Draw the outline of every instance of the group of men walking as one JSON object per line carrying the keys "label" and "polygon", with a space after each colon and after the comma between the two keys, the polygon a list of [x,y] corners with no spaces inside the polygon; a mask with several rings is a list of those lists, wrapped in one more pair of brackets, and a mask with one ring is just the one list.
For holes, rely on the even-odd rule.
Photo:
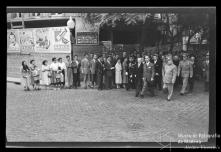
{"label": "group of men walking", "polygon": [[[84,88],[87,89],[88,87],[95,88],[95,87],[99,90],[116,88],[135,89],[135,96],[143,98],[146,91],[148,89],[150,93],[150,97],[155,95],[154,89],[158,89],[168,93],[167,100],[170,101],[173,93],[173,87],[178,85],[182,82],[182,87],[179,95],[185,95],[187,92],[187,87],[189,83],[189,90],[190,94],[193,90],[195,75],[195,69],[196,65],[194,56],[189,57],[185,52],[182,56],[182,60],[176,61],[177,56],[172,56],[171,54],[167,54],[160,57],[156,54],[152,55],[153,56],[145,55],[142,57],[132,55],[128,57],[125,51],[121,58],[117,55],[113,54],[107,57],[100,55],[99,57],[95,54],[90,55],[90,56],[86,53],[80,63],[80,67],[76,67],[76,73],[80,73],[80,69],[83,76],[83,80]],[[207,80],[204,86],[208,89],[208,72],[209,68],[208,59],[208,55],[205,64],[203,67],[204,73],[207,73]],[[77,75],[75,76],[72,77],[77,77]]]}
{"label": "group of men walking", "polygon": [[[147,55],[133,54],[128,56],[126,52],[123,52],[123,56],[119,58],[119,55],[113,53],[112,55],[107,56],[103,55],[89,54],[85,53],[81,62],[76,54],[71,61],[70,56],[66,56],[66,62],[63,62],[61,57],[56,62],[56,58],[52,58],[52,62],[49,66],[47,60],[42,61],[41,76],[41,82],[47,86],[53,86],[56,88],[75,88],[75,89],[81,85],[81,78],[83,78],[83,89],[92,88],[97,88],[98,90],[118,88],[125,88],[126,90],[135,89],[135,96],[143,98],[147,89],[149,90],[151,97],[155,96],[155,89],[163,90],[163,92],[168,93],[167,100],[170,101],[172,97],[174,87],[178,87],[182,83],[182,87],[180,91],[180,95],[184,95],[189,92],[192,93],[196,76],[196,69],[197,65],[194,56],[188,57],[187,53],[182,53],[182,60],[179,59],[178,55],[173,55],[169,53],[159,56],[159,54]],[[29,90],[29,77],[33,82],[33,87],[39,89],[39,73],[35,77],[34,72],[38,69],[35,63],[32,59],[30,67],[23,60],[21,70],[24,82],[25,89]],[[209,85],[209,54],[207,54],[205,59],[202,64],[203,75],[205,82],[205,91],[208,91]],[[187,90],[188,83],[190,88]]]}

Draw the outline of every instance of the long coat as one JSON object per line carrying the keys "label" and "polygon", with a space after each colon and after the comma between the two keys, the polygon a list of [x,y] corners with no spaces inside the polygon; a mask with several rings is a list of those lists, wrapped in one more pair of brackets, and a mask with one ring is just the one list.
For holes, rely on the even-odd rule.
{"label": "long coat", "polygon": [[180,61],[178,68],[178,74],[181,74],[181,77],[192,77],[193,75],[193,70],[191,62],[189,60],[183,61],[184,60]]}
{"label": "long coat", "polygon": [[115,68],[115,83],[117,84],[121,84],[122,82],[122,76],[121,71],[122,73],[122,67],[121,63],[119,64],[120,63],[116,63]]}
{"label": "long coat", "polygon": [[106,62],[105,64],[105,68],[106,74],[109,78],[110,77],[112,76],[112,69],[111,71],[112,66],[111,63]]}
{"label": "long coat", "polygon": [[81,64],[82,73],[85,74],[89,74],[90,72],[90,63],[88,59],[87,58],[83,58],[85,59],[82,59]]}
{"label": "long coat", "polygon": [[204,73],[203,74],[206,82],[209,82],[209,63],[207,64],[205,60],[203,63],[203,71]]}
{"label": "long coat", "polygon": [[67,72],[67,81],[64,82],[67,82],[67,86],[72,86],[73,82],[73,75],[72,64],[71,66],[72,61],[68,61],[70,62],[66,62]]}
{"label": "long coat", "polygon": [[163,82],[166,83],[173,83],[174,84],[176,79],[177,73],[177,68],[174,64],[168,65],[166,63],[162,69]]}

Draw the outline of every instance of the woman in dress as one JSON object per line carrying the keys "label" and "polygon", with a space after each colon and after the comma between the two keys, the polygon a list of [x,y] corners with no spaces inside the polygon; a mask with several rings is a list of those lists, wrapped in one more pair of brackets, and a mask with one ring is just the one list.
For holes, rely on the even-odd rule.
{"label": "woman in dress", "polygon": [[122,69],[123,73],[122,72],[123,78],[123,84],[125,89],[128,90],[128,65],[127,60],[128,62],[127,58],[124,58]]}
{"label": "woman in dress", "polygon": [[30,63],[31,63],[30,67],[31,73],[31,80],[34,90],[40,90],[40,85],[39,87],[40,79],[40,69],[38,69],[38,68],[35,64],[35,60],[31,60]]}
{"label": "woman in dress", "polygon": [[42,85],[46,86],[45,87],[45,89],[49,89],[50,81],[50,77],[49,79],[50,75],[50,68],[48,64],[48,61],[46,60],[45,59],[42,63],[42,69],[41,67],[42,75]]}
{"label": "woman in dress", "polygon": [[52,63],[50,64],[51,76],[51,83],[54,88],[54,90],[58,90],[56,89],[58,84],[57,85],[56,77],[58,69],[58,65],[56,61],[56,58],[52,58]]}
{"label": "woman in dress", "polygon": [[121,82],[122,84],[122,74],[121,76],[122,68],[121,61],[122,60],[118,59],[116,64],[115,67],[115,82],[117,86],[117,89],[121,88],[120,87]]}
{"label": "woman in dress", "polygon": [[22,83],[24,87],[25,92],[26,91],[30,91],[30,87],[29,89],[30,85],[30,70],[28,66],[25,61],[22,61],[22,65],[20,69],[22,76]]}

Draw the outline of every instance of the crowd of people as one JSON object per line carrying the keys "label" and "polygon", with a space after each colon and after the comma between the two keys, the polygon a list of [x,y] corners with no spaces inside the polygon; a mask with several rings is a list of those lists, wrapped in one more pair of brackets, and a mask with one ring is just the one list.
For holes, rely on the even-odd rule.
{"label": "crowd of people", "polygon": [[[196,73],[197,65],[195,61],[195,57],[186,53],[182,53],[182,55],[167,53],[163,54],[145,54],[133,53],[127,56],[127,52],[123,52],[123,56],[113,53],[107,56],[103,55],[92,54],[85,53],[83,59],[79,60],[76,54],[71,61],[70,56],[66,56],[66,60],[64,63],[61,58],[52,58],[52,63],[48,64],[48,60],[44,60],[40,69],[35,63],[35,60],[31,60],[29,65],[23,60],[21,69],[22,77],[25,90],[29,91],[31,85],[34,90],[40,90],[41,86],[45,86],[45,89],[49,89],[53,88],[54,90],[65,89],[78,89],[81,85],[81,77],[83,77],[83,89],[92,88],[97,88],[98,90],[119,89],[125,88],[126,90],[135,89],[135,96],[143,98],[148,87],[151,97],[155,96],[155,90],[157,89],[167,94],[167,100],[170,101],[172,97],[174,87],[176,88],[181,85],[180,95],[193,92],[194,84]],[[208,91],[209,85],[209,54],[208,52],[201,68],[203,72],[203,77],[205,81],[205,91]]]}

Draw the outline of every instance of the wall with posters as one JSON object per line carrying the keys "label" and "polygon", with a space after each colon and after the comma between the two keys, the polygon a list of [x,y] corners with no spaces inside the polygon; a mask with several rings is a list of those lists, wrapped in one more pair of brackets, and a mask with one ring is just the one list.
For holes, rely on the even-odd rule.
{"label": "wall with posters", "polygon": [[20,52],[19,36],[19,30],[8,30],[7,33],[7,52]]}
{"label": "wall with posters", "polygon": [[66,27],[55,27],[51,28],[53,36],[53,51],[56,52],[71,52],[70,34],[70,32],[68,28]]}
{"label": "wall with posters", "polygon": [[20,51],[23,53],[27,53],[34,52],[35,47],[34,40],[33,31],[29,29],[24,29],[19,31],[20,43]]}
{"label": "wall with posters", "polygon": [[49,28],[40,28],[26,29],[8,30],[7,33],[7,52],[14,52],[29,53],[33,52],[44,53],[69,53],[71,52],[70,33],[69,29],[66,27],[51,27]]}

